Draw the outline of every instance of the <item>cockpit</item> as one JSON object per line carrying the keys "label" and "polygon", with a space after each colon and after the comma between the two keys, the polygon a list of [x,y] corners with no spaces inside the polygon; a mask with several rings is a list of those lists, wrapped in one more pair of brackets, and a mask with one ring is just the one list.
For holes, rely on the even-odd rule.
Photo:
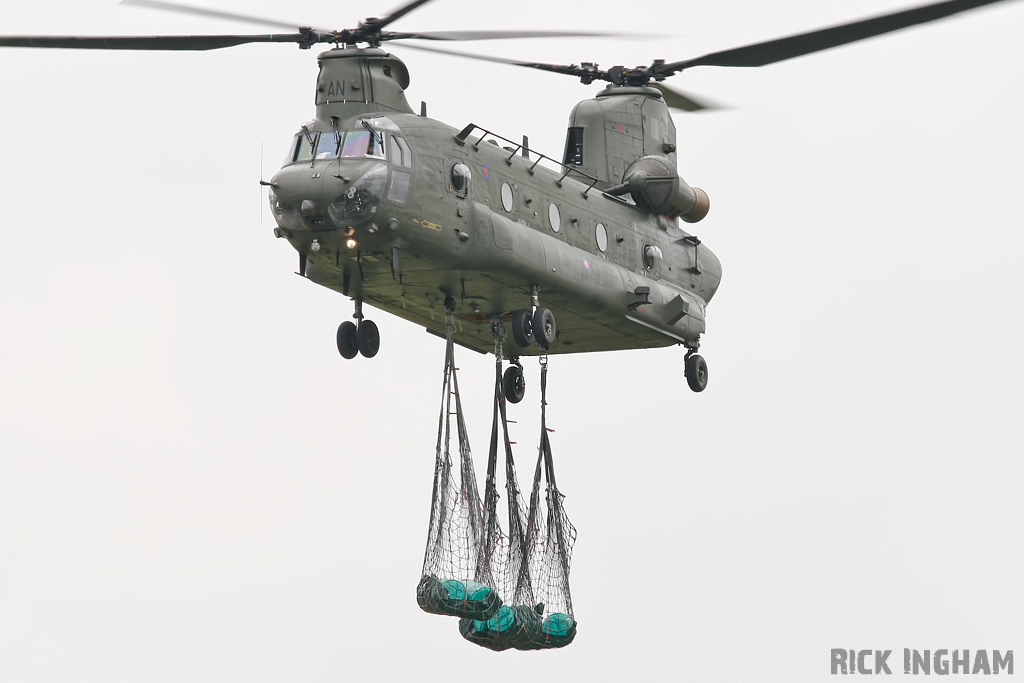
{"label": "cockpit", "polygon": [[388,117],[375,117],[359,121],[361,128],[349,130],[313,131],[305,126],[294,138],[283,165],[308,161],[342,158],[385,158],[385,130],[398,132],[398,127]]}
{"label": "cockpit", "polygon": [[[404,207],[409,197],[412,185],[412,150],[393,121],[385,116],[372,116],[350,122],[343,128],[335,118],[325,126],[322,122],[305,124],[292,140],[281,171],[276,174],[271,199],[271,206],[280,227],[296,229],[310,220],[322,220],[325,213],[337,228],[347,229],[371,220],[382,202]],[[308,173],[301,170],[302,163],[314,172]],[[322,178],[322,174],[337,180]]]}

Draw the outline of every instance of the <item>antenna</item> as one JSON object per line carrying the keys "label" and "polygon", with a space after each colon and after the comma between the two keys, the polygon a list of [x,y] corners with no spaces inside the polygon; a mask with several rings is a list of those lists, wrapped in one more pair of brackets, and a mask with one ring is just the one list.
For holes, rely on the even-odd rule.
{"label": "antenna", "polygon": [[263,228],[263,218],[262,201],[263,197],[262,192],[263,192],[262,188],[264,164],[264,141],[261,140],[260,168],[261,189],[260,190],[261,195],[260,200],[260,227]]}

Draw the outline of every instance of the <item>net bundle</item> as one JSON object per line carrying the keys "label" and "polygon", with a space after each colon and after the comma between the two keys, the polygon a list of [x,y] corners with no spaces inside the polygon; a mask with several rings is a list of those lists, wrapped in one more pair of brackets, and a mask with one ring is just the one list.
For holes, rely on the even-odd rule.
{"label": "net bundle", "polygon": [[[454,363],[453,324],[449,319],[444,379],[436,451],[430,522],[421,579],[417,587],[417,602],[424,611],[436,614],[485,620],[494,617],[502,603],[488,564],[485,548],[483,510],[479,494]],[[450,448],[454,416],[459,456],[459,469],[454,471]]]}
{"label": "net bundle", "polygon": [[[417,589],[417,603],[428,613],[460,617],[459,630],[465,639],[493,650],[532,650],[562,647],[572,642],[576,632],[569,587],[569,569],[576,532],[563,510],[563,496],[557,488],[546,419],[546,358],[541,361],[541,439],[528,506],[519,488],[509,431],[499,355],[497,360],[491,434],[484,499],[480,498],[461,402],[454,359],[453,324],[449,318],[443,388],[436,449],[430,523],[422,573]],[[506,498],[505,533],[499,513],[498,454],[503,451]],[[453,421],[458,444],[459,468],[455,470],[451,454]]]}
{"label": "net bundle", "polygon": [[[577,533],[562,508],[564,497],[557,488],[546,418],[546,393],[547,363],[542,360],[541,385],[541,434],[539,451],[528,507],[524,502],[518,483],[508,425],[499,356],[496,366],[493,416],[484,503],[485,551],[487,561],[503,602],[494,616],[487,620],[467,617],[460,620],[460,632],[467,640],[494,650],[516,649],[530,650],[562,647],[572,642],[576,633],[569,584],[571,554]],[[499,443],[503,444],[508,533],[504,533],[500,522],[497,479]]]}

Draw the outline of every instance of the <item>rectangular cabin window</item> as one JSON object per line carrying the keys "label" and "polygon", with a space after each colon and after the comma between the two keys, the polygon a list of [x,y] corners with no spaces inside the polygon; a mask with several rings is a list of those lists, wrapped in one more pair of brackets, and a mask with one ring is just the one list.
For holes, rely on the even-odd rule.
{"label": "rectangular cabin window", "polygon": [[583,166],[583,127],[570,127],[568,131],[564,163],[567,166]]}

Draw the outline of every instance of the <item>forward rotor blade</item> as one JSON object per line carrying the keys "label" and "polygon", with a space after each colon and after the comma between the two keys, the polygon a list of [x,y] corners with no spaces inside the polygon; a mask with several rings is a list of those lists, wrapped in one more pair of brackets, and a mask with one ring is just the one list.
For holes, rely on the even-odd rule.
{"label": "forward rotor blade", "polygon": [[388,25],[430,1],[431,0],[413,0],[385,17],[368,20],[367,24],[379,29]]}
{"label": "forward rotor blade", "polygon": [[500,39],[539,38],[566,37],[637,37],[629,35],[604,32],[571,32],[549,31],[513,30],[477,30],[473,31],[437,31],[408,33],[410,32],[390,32],[385,34],[388,40],[401,39],[417,39],[443,41],[466,41]]}
{"label": "forward rotor blade", "polygon": [[530,68],[576,76],[581,72],[580,67],[573,65],[561,65],[526,62],[491,56],[444,49],[433,47],[403,43],[400,48],[417,50],[443,54],[477,60]]}
{"label": "forward rotor blade", "polygon": [[258,42],[292,42],[299,43],[307,41],[310,37],[300,34],[267,34],[261,35],[177,36],[0,36],[0,47],[60,48],[69,49],[158,50],[170,50],[197,51],[217,49]]}
{"label": "forward rotor blade", "polygon": [[705,65],[714,66],[753,67],[765,65],[839,46],[947,17],[962,12],[1006,0],[946,0],[946,1],[824,29],[708,54],[698,58],[662,65],[658,70],[659,75],[667,75],[691,67]]}
{"label": "forward rotor blade", "polygon": [[660,83],[652,83],[648,86],[660,91],[666,103],[670,108],[688,112],[693,112],[717,110],[723,109],[724,107],[706,100],[700,100],[676,90],[670,88]]}
{"label": "forward rotor blade", "polygon": [[301,24],[257,17],[209,9],[159,0],[121,0],[118,4],[156,9],[161,10],[248,23],[293,31]]}
{"label": "forward rotor blade", "polygon": [[[562,65],[527,62],[471,53],[418,45],[406,44],[400,47],[406,48],[510,65],[564,74],[576,77],[592,74],[599,81],[606,72],[601,71],[592,71],[576,65]],[[671,108],[687,112],[709,111],[724,109],[722,105],[683,94],[660,83],[651,83],[650,86],[660,91],[667,105]]]}

